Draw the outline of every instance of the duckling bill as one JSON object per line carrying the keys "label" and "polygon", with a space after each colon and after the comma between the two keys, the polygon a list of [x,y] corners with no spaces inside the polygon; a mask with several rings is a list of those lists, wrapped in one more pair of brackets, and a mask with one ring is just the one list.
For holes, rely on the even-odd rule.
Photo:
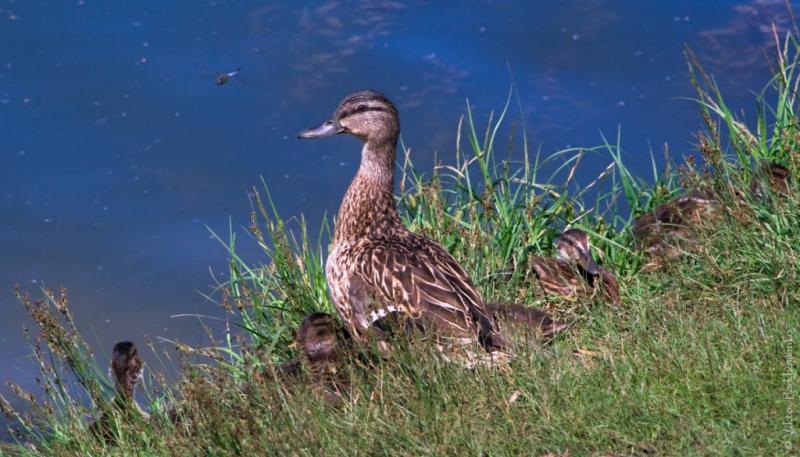
{"label": "duckling bill", "polygon": [[331,296],[338,312],[354,339],[363,341],[376,317],[396,312],[411,320],[425,323],[424,328],[432,328],[440,342],[461,345],[478,342],[489,352],[505,349],[508,345],[468,274],[441,244],[409,230],[403,225],[395,207],[394,191],[394,169],[400,124],[396,107],[385,95],[374,91],[361,91],[346,96],[336,109],[331,119],[318,126],[301,131],[297,137],[304,139],[322,138],[340,134],[352,135],[362,141],[360,166],[343,199],[337,218],[331,250],[326,263],[326,275]]}

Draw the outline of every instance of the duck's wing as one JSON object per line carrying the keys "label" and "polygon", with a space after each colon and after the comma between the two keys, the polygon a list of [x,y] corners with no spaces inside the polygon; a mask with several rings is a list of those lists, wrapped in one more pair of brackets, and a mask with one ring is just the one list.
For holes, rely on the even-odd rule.
{"label": "duck's wing", "polygon": [[620,291],[618,282],[614,274],[610,271],[602,268],[598,279],[600,282],[600,288],[610,302],[615,305],[620,304]]}
{"label": "duck's wing", "polygon": [[411,233],[402,237],[370,240],[359,246],[359,264],[361,278],[370,285],[382,303],[397,306],[415,318],[423,317],[434,322],[440,327],[458,335],[477,337],[487,349],[504,348],[507,344],[500,335],[498,326],[486,310],[480,295],[466,272],[442,245],[424,237]]}
{"label": "duck's wing", "polygon": [[521,326],[532,329],[538,329],[544,341],[553,339],[555,335],[569,327],[568,323],[554,320],[551,316],[544,311],[528,307],[522,304],[512,303],[487,303],[486,308],[497,319],[503,321],[504,327],[508,324]]}
{"label": "duck's wing", "polygon": [[531,265],[537,277],[538,283],[547,295],[548,294],[568,297],[577,293],[579,289],[582,279],[578,277],[575,269],[566,262],[553,258],[535,257],[531,259]]}

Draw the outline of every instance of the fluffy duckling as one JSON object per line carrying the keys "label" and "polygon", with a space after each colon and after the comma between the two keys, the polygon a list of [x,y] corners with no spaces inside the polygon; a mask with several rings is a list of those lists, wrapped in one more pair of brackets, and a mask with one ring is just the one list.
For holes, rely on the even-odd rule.
{"label": "fluffy duckling", "polygon": [[340,335],[337,329],[335,321],[332,316],[319,312],[315,312],[306,316],[297,332],[296,339],[296,345],[302,351],[304,360],[308,365],[311,373],[316,377],[327,371],[335,371],[335,366],[340,360]]}
{"label": "fluffy duckling", "polygon": [[348,336],[343,334],[332,316],[319,312],[315,312],[306,316],[297,332],[295,345],[302,351],[302,358],[312,379],[312,389],[330,402],[337,402],[339,398],[339,391],[343,382],[337,370],[342,360],[344,346]]}
{"label": "fluffy duckling", "polygon": [[[635,219],[632,230],[637,246],[645,252],[650,259],[650,266],[656,266],[667,260],[682,256],[683,250],[674,242],[681,240],[692,240],[691,229],[707,217],[714,214],[720,206],[711,193],[695,190],[658,206],[653,210]],[[789,193],[790,169],[778,164],[763,161],[756,171],[750,189],[751,196],[762,201],[768,196],[767,188],[777,194],[785,194]],[[737,197],[742,201],[746,200],[744,193],[738,192]]]}
{"label": "fluffy duckling", "polygon": [[109,372],[115,383],[115,388],[117,392],[116,398],[125,403],[136,402],[133,398],[136,385],[143,378],[143,362],[134,344],[128,341],[123,341],[115,344],[112,353],[112,357]]}
{"label": "fluffy duckling", "polygon": [[691,239],[691,227],[701,222],[704,216],[711,215],[717,206],[716,201],[706,193],[697,190],[676,198],[656,207],[653,211],[642,215],[635,219],[632,230],[637,246],[644,251],[651,260],[651,263],[657,264],[664,260],[680,256],[683,251],[673,243],[678,239]]}
{"label": "fluffy duckling", "polygon": [[[141,409],[134,397],[136,386],[143,376],[144,364],[134,344],[128,341],[123,341],[115,344],[112,351],[112,356],[109,370],[109,374],[113,381],[116,393],[114,403],[123,410],[134,411],[144,419],[149,419],[149,415]],[[114,439],[108,411],[104,411],[98,420],[93,423],[90,428],[95,435],[102,438],[106,443],[111,443]]]}
{"label": "fluffy duckling", "polygon": [[556,241],[557,258],[534,257],[530,262],[537,277],[537,285],[545,294],[570,298],[590,295],[596,286],[607,300],[614,304],[618,304],[620,297],[618,284],[613,274],[609,271],[597,265],[592,255],[587,234],[580,229],[569,229],[562,233]]}
{"label": "fluffy duckling", "polygon": [[394,197],[394,170],[400,123],[395,105],[383,95],[374,91],[361,91],[346,96],[335,110],[332,118],[321,125],[301,132],[298,138],[318,138],[341,134],[356,136],[363,143],[359,168],[343,199],[336,221],[333,242],[326,264],[326,275],[331,295],[340,316],[355,340],[364,341],[373,324],[388,314],[398,313],[432,331],[440,343],[453,348],[478,342],[489,353],[509,348],[507,343],[468,274],[441,244],[407,229],[397,213]]}
{"label": "fluffy duckling", "polygon": [[524,305],[515,303],[486,303],[487,309],[493,316],[497,320],[502,323],[504,328],[515,328],[522,332],[532,331],[540,335],[543,341],[550,341],[559,333],[569,327],[568,323],[557,321],[551,318],[551,316],[545,312],[537,309],[530,308]]}
{"label": "fluffy duckling", "polygon": [[768,186],[771,191],[776,194],[789,194],[789,182],[791,175],[790,169],[778,164],[769,162],[762,162],[761,165],[752,182],[751,189],[752,194],[757,198],[762,200],[766,198],[767,194],[765,187]]}

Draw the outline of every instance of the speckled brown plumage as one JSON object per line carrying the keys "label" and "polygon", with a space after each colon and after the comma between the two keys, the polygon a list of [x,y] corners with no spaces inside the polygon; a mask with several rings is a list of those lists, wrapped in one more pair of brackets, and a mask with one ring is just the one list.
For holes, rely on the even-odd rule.
{"label": "speckled brown plumage", "polygon": [[609,303],[618,304],[620,299],[619,287],[615,277],[610,271],[597,265],[592,257],[587,234],[579,229],[571,229],[566,231],[558,238],[556,246],[559,258],[533,257],[529,262],[536,275],[536,287],[545,295],[573,298],[592,295],[596,289]]}
{"label": "speckled brown plumage", "polygon": [[314,138],[339,133],[349,133],[364,141],[359,169],[345,195],[337,217],[333,243],[326,265],[326,274],[332,298],[340,315],[355,339],[363,339],[375,321],[390,313],[398,313],[432,328],[440,342],[462,344],[478,341],[489,351],[505,348],[508,344],[500,335],[499,328],[492,317],[485,309],[483,301],[467,273],[442,245],[405,228],[396,211],[394,197],[394,167],[399,126],[396,108],[385,96],[373,91],[364,91],[348,95],[337,108],[332,119],[319,127],[301,132],[300,138]]}
{"label": "speckled brown plumage", "polygon": [[[134,344],[126,340],[115,344],[112,351],[112,356],[109,370],[109,374],[113,380],[116,392],[113,403],[123,411],[131,412],[146,419],[150,416],[140,408],[134,397],[136,386],[142,378],[144,366],[141,358]],[[112,423],[114,417],[107,408],[112,406],[104,405],[99,417],[90,427],[90,431],[96,436],[109,444],[113,444],[115,439],[113,432],[114,427]]]}
{"label": "speckled brown plumage", "polygon": [[316,375],[333,368],[340,361],[340,337],[333,318],[329,314],[317,313],[308,314],[297,331],[296,344],[302,352],[304,360],[312,373]]}
{"label": "speckled brown plumage", "polygon": [[789,182],[791,175],[790,170],[782,165],[770,162],[762,162],[754,177],[751,186],[751,191],[754,196],[759,199],[763,199],[767,197],[766,186],[775,194],[789,194]]}
{"label": "speckled brown plumage", "polygon": [[119,399],[123,401],[130,401],[133,397],[136,385],[143,375],[143,362],[135,346],[132,342],[125,341],[116,343],[113,349],[111,362],[109,370],[112,378],[115,382],[115,386]]}
{"label": "speckled brown plumage", "polygon": [[707,193],[699,191],[693,191],[685,195],[673,199],[657,207],[652,211],[644,214],[635,219],[632,230],[637,246],[644,251],[655,265],[664,261],[682,255],[682,250],[677,245],[676,241],[691,239],[691,227],[701,222],[704,217],[713,213],[717,207],[716,201]]}
{"label": "speckled brown plumage", "polygon": [[532,332],[538,334],[543,340],[548,341],[552,339],[560,332],[566,329],[570,324],[554,320],[550,315],[543,311],[531,308],[521,304],[513,303],[487,303],[486,308],[493,316],[497,320],[502,323],[503,328],[513,328],[523,333]]}
{"label": "speckled brown plumage", "polygon": [[341,327],[337,325],[333,317],[327,314],[318,312],[307,315],[296,334],[296,343],[302,354],[302,360],[307,369],[312,381],[312,390],[331,402],[338,402],[344,382],[340,372],[340,368],[348,343],[347,335],[340,331]]}

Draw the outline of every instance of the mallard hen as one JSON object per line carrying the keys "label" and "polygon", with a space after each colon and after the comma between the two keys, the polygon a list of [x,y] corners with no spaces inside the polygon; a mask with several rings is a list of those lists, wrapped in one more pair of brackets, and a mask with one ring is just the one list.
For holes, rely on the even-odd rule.
{"label": "mallard hen", "polygon": [[615,304],[619,304],[619,286],[613,274],[596,263],[592,255],[587,234],[580,229],[569,229],[562,233],[556,241],[557,258],[537,257],[531,259],[530,263],[537,277],[536,285],[546,295],[572,298],[591,295],[596,287],[604,298]]}
{"label": "mallard hen", "polygon": [[430,330],[441,343],[460,345],[478,342],[489,352],[507,348],[506,342],[468,274],[441,244],[409,230],[403,225],[397,212],[393,195],[396,148],[400,127],[396,106],[383,95],[374,91],[361,91],[346,96],[335,111],[332,118],[321,125],[301,132],[298,138],[319,138],[345,133],[356,137],[363,142],[360,166],[344,197],[336,220],[333,242],[326,264],[326,275],[332,299],[340,316],[355,340],[364,340],[375,321],[391,313],[397,313]]}

